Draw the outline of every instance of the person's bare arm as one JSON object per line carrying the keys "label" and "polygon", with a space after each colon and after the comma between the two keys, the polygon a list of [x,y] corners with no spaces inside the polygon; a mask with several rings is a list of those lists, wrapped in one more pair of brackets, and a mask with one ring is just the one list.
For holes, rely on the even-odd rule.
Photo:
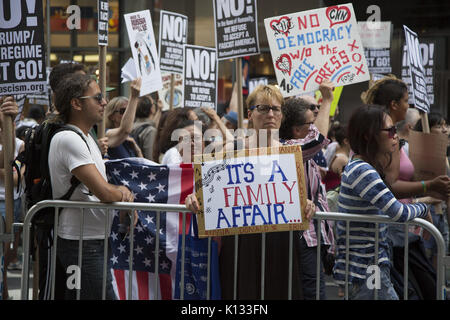
{"label": "person's bare arm", "polygon": [[94,164],[87,164],[78,167],[72,170],[72,174],[80,181],[102,202],[116,202],[120,201],[125,202],[131,202],[135,199],[129,189],[124,186],[118,186],[110,184],[106,181],[100,173],[97,168]]}
{"label": "person's bare arm", "polygon": [[123,115],[120,126],[117,128],[113,128],[108,130],[105,135],[108,139],[108,147],[116,147],[123,143],[128,137],[132,130],[136,112],[137,105],[139,97],[140,90],[141,84],[141,78],[132,81],[130,88],[131,88],[130,96],[128,104],[126,109]]}
{"label": "person's bare arm", "polygon": [[314,124],[315,124],[319,131],[323,136],[327,137],[329,126],[329,119],[331,104],[333,100],[333,90],[334,86],[332,82],[326,79],[320,85],[319,89],[322,95],[322,101],[319,112],[316,119]]}

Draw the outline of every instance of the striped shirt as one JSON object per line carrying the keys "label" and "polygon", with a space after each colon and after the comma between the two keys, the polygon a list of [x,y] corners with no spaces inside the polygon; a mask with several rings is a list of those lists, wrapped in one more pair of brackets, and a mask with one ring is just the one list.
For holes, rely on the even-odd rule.
{"label": "striped shirt", "polygon": [[[316,154],[321,151],[323,147],[329,143],[329,140],[320,133],[315,125],[311,124],[308,135],[302,139],[294,139],[282,141],[282,144],[289,145],[300,144],[302,148],[302,154],[305,174],[306,186],[309,200],[313,201],[316,207],[316,212],[329,212],[328,204],[327,204],[325,187],[321,180],[320,171],[319,167],[313,159]],[[321,220],[321,243],[332,246],[329,252],[334,253],[333,243],[334,245],[333,225],[331,221]],[[309,225],[309,229],[304,231],[303,236],[308,247],[313,247],[317,246],[317,236],[316,232],[317,224],[317,220],[313,220]]]}
{"label": "striped shirt", "polygon": [[[389,215],[393,221],[402,222],[408,221],[418,217],[426,217],[428,207],[424,203],[410,204],[404,204],[398,201],[382,180],[378,172],[368,163],[359,159],[353,159],[347,165],[342,176],[339,198],[339,212],[357,214],[380,215]],[[349,269],[348,282],[360,282],[365,280],[367,267],[375,264],[375,224],[366,222],[350,222],[349,238]],[[333,272],[337,283],[344,284],[345,280],[346,230],[346,221],[337,221],[337,254]],[[379,240],[378,265],[390,266],[387,238],[387,224],[379,223]]]}

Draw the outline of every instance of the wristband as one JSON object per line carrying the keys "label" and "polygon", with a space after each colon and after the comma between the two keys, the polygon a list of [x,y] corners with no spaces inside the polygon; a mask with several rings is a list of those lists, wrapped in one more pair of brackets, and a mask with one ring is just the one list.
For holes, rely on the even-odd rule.
{"label": "wristband", "polygon": [[423,188],[423,192],[426,193],[427,192],[427,188],[425,183],[422,179],[421,183]]}

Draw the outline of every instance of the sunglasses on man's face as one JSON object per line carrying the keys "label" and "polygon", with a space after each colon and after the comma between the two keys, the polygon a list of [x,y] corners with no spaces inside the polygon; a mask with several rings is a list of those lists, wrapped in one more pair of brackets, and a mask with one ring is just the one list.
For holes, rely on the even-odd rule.
{"label": "sunglasses on man's face", "polygon": [[384,128],[380,130],[385,131],[389,132],[388,133],[389,138],[394,138],[397,132],[397,128],[394,126],[392,126],[388,128]]}
{"label": "sunglasses on man's face", "polygon": [[309,108],[311,111],[315,111],[316,107],[318,111],[319,109],[320,111],[320,105],[318,104],[311,104]]}
{"label": "sunglasses on man's face", "polygon": [[101,104],[103,100],[103,94],[101,93],[96,94],[98,95],[90,96],[83,96],[79,98],[81,99],[85,99],[92,98],[96,100],[98,104]]}

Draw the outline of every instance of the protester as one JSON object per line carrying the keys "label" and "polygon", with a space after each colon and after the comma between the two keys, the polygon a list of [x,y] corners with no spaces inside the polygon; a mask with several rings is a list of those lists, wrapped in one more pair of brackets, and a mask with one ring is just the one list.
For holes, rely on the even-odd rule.
{"label": "protester", "polygon": [[328,163],[328,170],[323,180],[327,192],[331,190],[335,189],[339,187],[342,173],[349,160],[350,148],[347,136],[347,132],[346,127],[340,126],[335,129],[335,136],[337,144],[335,151],[332,157]]}
{"label": "protester", "polygon": [[[441,233],[445,241],[446,247],[446,252],[448,246],[449,236],[449,232],[447,218],[447,210],[448,210],[446,201],[433,201],[433,205],[431,209],[431,214],[433,223],[438,229]],[[437,134],[444,135],[448,138],[449,132],[446,123],[445,118],[439,113],[433,112],[428,115],[428,123],[431,134]],[[427,253],[427,255],[432,262],[435,269],[437,265],[437,246],[436,241],[433,236],[425,240],[425,246]],[[414,129],[417,131],[421,131],[423,130],[421,121],[418,121]],[[449,170],[447,167],[447,175],[449,174]]]}
{"label": "protester", "polygon": [[[253,129],[248,136],[237,139],[233,142],[233,149],[238,150],[266,146],[270,147],[281,146],[278,133],[282,119],[282,108],[284,100],[279,89],[271,85],[260,85],[247,97],[248,117],[253,123]],[[266,233],[265,245],[266,249],[265,255],[271,259],[266,260],[265,270],[264,289],[266,299],[285,299],[288,295],[288,284],[289,250],[280,250],[280,248],[289,248],[289,232],[284,232]],[[261,290],[261,235],[257,234],[239,235],[238,246],[237,294],[236,299],[259,299]],[[223,236],[221,240],[219,263],[220,263],[222,296],[223,299],[234,299],[234,270],[235,236]],[[293,272],[292,277],[292,299],[304,299],[301,275],[299,242],[294,240],[292,259]],[[186,199],[186,206],[195,213],[199,208],[195,194],[191,194]],[[315,209],[314,203],[308,199],[308,205],[306,211],[309,222]],[[305,160],[310,159],[314,152],[310,150],[303,154]],[[301,232],[293,231],[294,239],[300,239]],[[314,136],[313,138],[316,152],[321,148],[321,143],[315,143]]]}
{"label": "protester", "polygon": [[406,115],[404,120],[400,121],[396,124],[398,133],[400,140],[403,145],[403,149],[408,157],[409,155],[409,135],[410,131],[414,128],[416,124],[420,119],[420,115],[418,110],[414,108],[409,108],[407,111]]}
{"label": "protester", "polygon": [[[156,125],[155,121],[150,118],[152,117],[153,119],[156,113],[162,114],[159,108],[157,109],[156,105],[152,97],[148,96],[139,97],[139,101],[137,105],[135,122],[132,130],[131,135],[136,142],[139,147],[142,151],[144,157],[151,160],[155,138],[157,132]],[[159,118],[157,120],[159,123]]]}
{"label": "protester", "polygon": [[[6,196],[5,183],[4,154],[3,146],[5,137],[4,130],[4,122],[5,116],[9,116],[14,120],[18,113],[18,107],[16,102],[13,97],[8,96],[6,97],[0,97],[0,210],[2,215],[1,219],[6,219],[6,213],[5,194]],[[11,243],[7,242],[3,243],[4,260],[3,279],[3,289],[2,296],[4,300],[9,300],[7,281],[7,270],[21,270],[22,266],[18,256],[17,250],[19,245],[20,237],[20,231],[16,230],[14,233],[14,237],[13,248],[10,247]],[[19,182],[18,179],[18,173],[13,169],[14,193],[13,216],[14,222],[22,222],[21,194],[24,192],[21,187],[18,191],[16,187]],[[23,150],[23,141],[15,137],[14,136],[14,127],[13,129],[12,135],[14,138],[14,143],[13,145],[14,153],[15,158],[19,152]],[[24,168],[21,168],[22,177],[24,172]]]}
{"label": "protester", "polygon": [[[302,150],[304,154],[309,153],[311,149],[311,137],[315,137],[316,141],[322,141],[320,148],[316,149],[310,155],[313,159],[304,159],[305,175],[307,187],[308,198],[314,202],[317,211],[329,211],[326,196],[325,187],[321,181],[321,173],[315,160],[314,160],[318,151],[329,142],[324,135],[328,131],[329,111],[333,97],[333,86],[331,82],[327,80],[321,83],[320,90],[324,97],[321,109],[315,105],[313,109],[311,102],[304,98],[294,99],[288,99],[285,103],[283,110],[284,117],[280,130],[280,137],[285,140],[294,139],[285,143],[289,144],[298,143],[302,144]],[[317,272],[316,268],[317,254],[317,242],[316,231],[318,227],[315,223],[311,223],[309,230],[305,231],[300,242],[300,261],[302,273],[304,295],[305,299],[316,299],[316,286]],[[322,220],[320,228],[322,235],[323,244],[321,253],[324,258],[328,248],[333,245],[334,239],[332,232],[332,224]],[[320,268],[320,299],[326,299],[325,290],[325,278],[323,274],[323,264]],[[318,109],[317,115],[313,112]],[[324,263],[323,258],[320,263]],[[321,128],[321,133],[318,128]]]}
{"label": "protester", "polygon": [[236,130],[238,127],[238,115],[235,111],[231,111],[223,115],[222,120],[227,128],[228,129]]}
{"label": "protester", "polygon": [[[412,163],[403,149],[399,145],[392,154],[392,160],[389,166],[385,169],[386,181],[395,196],[406,204],[412,203],[413,197],[422,196],[433,196],[442,199],[447,199],[448,189],[450,185],[450,181],[449,177],[443,175],[431,180],[421,181],[412,181],[414,169]],[[409,107],[408,101],[409,97],[406,84],[393,76],[387,76],[375,82],[373,86],[366,92],[362,94],[362,100],[366,103],[374,103],[380,105],[383,110],[389,114],[394,124],[406,119],[407,111]],[[388,239],[393,249],[391,258],[394,263],[391,272],[394,279],[400,279],[394,283],[398,295],[403,297],[403,268],[395,261],[402,261],[404,249],[404,240],[405,232],[402,226],[389,224],[388,227]],[[422,256],[423,248],[423,240],[412,235],[408,237],[410,244],[409,252],[415,252],[417,256]],[[426,265],[426,263],[416,262],[411,259],[411,271],[418,265]],[[428,282],[427,278],[420,287],[425,288]],[[418,293],[420,284],[414,289]],[[422,291],[432,291],[429,288]],[[422,270],[415,273],[424,273]],[[395,273],[399,276],[395,278]]]}
{"label": "protester", "polygon": [[109,101],[105,109],[105,125],[106,131],[105,135],[108,139],[108,159],[118,159],[130,157],[144,157],[141,150],[134,139],[129,135],[132,131],[138,102],[141,82],[140,78],[136,80],[133,80],[130,86],[131,90],[129,99],[122,96],[116,97]]}
{"label": "protester", "polygon": [[[355,110],[350,119],[348,126],[348,138],[352,149],[355,153],[346,167],[342,176],[339,200],[339,212],[373,215],[387,214],[395,221],[407,221],[417,217],[425,218],[427,214],[427,206],[421,203],[413,204],[404,204],[398,201],[388,187],[385,170],[392,160],[392,154],[398,147],[398,138],[391,117],[378,106],[370,105],[364,105]],[[374,224],[365,222],[350,222],[349,257],[350,265],[346,266],[346,247],[345,243],[346,223],[340,220],[337,224],[337,254],[334,275],[338,283],[345,284],[346,268],[348,266],[349,299],[373,299],[374,293],[366,283],[369,266],[374,264],[375,233]],[[378,264],[380,268],[380,280],[381,288],[377,290],[379,299],[386,300],[397,300],[398,296],[391,282],[390,277],[389,245],[386,238],[387,234],[387,224],[379,223]]]}
{"label": "protester", "polygon": [[43,106],[37,105],[33,105],[29,108],[28,113],[28,115],[23,120],[19,121],[16,127],[18,129],[22,127],[23,126],[28,127],[32,127],[36,126],[40,124],[45,120],[46,116],[44,111]]}
{"label": "protester", "polygon": [[[76,177],[81,183],[75,190],[70,199],[78,201],[96,201],[107,202],[122,201],[133,202],[133,196],[129,189],[124,186],[117,186],[107,183],[104,163],[99,149],[92,136],[88,133],[92,126],[102,120],[106,102],[102,95],[98,84],[89,76],[77,74],[73,74],[62,79],[57,88],[55,95],[55,106],[59,114],[57,120],[66,124],[78,132],[67,130],[58,132],[51,141],[49,153],[49,166],[54,200],[66,193],[71,183],[72,176]],[[80,210],[76,208],[63,208],[60,213],[58,232],[57,254],[65,270],[70,266],[78,264],[78,251],[81,226],[83,233],[83,256],[81,274],[81,299],[101,299],[102,295],[104,247],[105,232],[106,212],[100,209],[85,209],[84,222],[80,227],[81,219]],[[116,299],[111,284],[111,273],[107,272],[106,299]],[[66,288],[66,299],[75,299],[75,291]],[[140,82],[136,82],[132,90],[139,91]]]}
{"label": "protester", "polygon": [[178,137],[174,140],[172,140],[172,134],[175,129],[180,128],[180,123],[186,120],[190,120],[194,121],[199,119],[193,109],[188,107],[186,108],[179,108],[168,111],[166,115],[161,120],[155,140],[159,143],[155,143],[153,147],[153,160],[161,164],[162,159],[167,151],[173,147],[179,142]]}

